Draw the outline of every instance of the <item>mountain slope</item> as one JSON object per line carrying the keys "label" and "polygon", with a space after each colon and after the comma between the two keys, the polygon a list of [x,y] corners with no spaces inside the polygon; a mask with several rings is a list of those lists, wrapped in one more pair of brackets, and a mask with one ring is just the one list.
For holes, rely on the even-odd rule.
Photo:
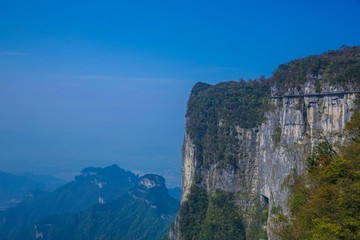
{"label": "mountain slope", "polygon": [[21,176],[0,171],[0,210],[4,210],[10,207],[14,207],[24,199],[26,194],[27,194],[32,190],[48,191],[52,191],[56,188],[66,183],[66,181],[54,177],[48,176],[35,175],[28,173]]}
{"label": "mountain slope", "polygon": [[3,239],[12,239],[16,233],[31,226],[42,219],[52,215],[76,212],[89,207],[95,204],[104,204],[113,200],[119,197],[137,184],[139,178],[131,172],[127,172],[115,165],[104,168],[87,168],[83,170],[81,175],[77,176],[74,181],[67,184],[59,188],[55,191],[51,193],[44,193],[34,192],[27,197],[23,202],[16,207],[11,208],[4,212],[0,212],[0,233]]}
{"label": "mountain slope", "polygon": [[179,203],[168,194],[165,184],[165,180],[161,177],[156,175],[145,175],[139,179],[138,185],[121,196],[108,204],[94,206],[78,213],[51,217],[38,223],[26,233],[21,234],[17,239],[36,239],[40,237],[48,240],[67,239],[75,240],[80,239],[95,239],[144,240],[148,239],[151,240],[162,239],[166,233],[169,226],[174,219],[177,212]]}
{"label": "mountain slope", "polygon": [[[290,187],[296,177],[305,171],[305,161],[317,144],[325,139],[331,144],[337,146],[346,140],[343,129],[357,107],[360,78],[360,47],[347,47],[343,49],[301,59],[279,66],[270,79],[261,78],[253,81],[225,82],[212,86],[208,84],[199,83],[194,86],[189,99],[183,148],[183,177],[182,202],[175,226],[170,232],[169,238],[178,240],[197,239],[209,235],[214,228],[226,234],[234,231],[233,224],[237,223],[237,219],[241,219],[241,230],[233,238],[238,239],[261,239],[272,238],[271,231],[273,227],[272,216],[279,210],[285,214],[289,214],[288,199],[291,193]],[[233,217],[232,221],[219,224],[213,222],[213,213],[225,214],[230,209],[238,214]],[[230,199],[228,208],[224,208],[213,203],[219,195]],[[223,220],[227,216],[218,216]]]}

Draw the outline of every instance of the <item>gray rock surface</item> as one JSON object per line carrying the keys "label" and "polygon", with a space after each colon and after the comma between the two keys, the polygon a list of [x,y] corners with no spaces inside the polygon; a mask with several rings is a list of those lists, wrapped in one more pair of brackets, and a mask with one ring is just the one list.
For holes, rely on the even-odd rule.
{"label": "gray rock surface", "polygon": [[[298,90],[290,90],[282,96],[276,96],[276,89],[272,88],[271,107],[266,113],[266,121],[256,128],[246,129],[228,123],[220,119],[217,127],[230,127],[230,133],[225,140],[236,159],[236,164],[224,164],[220,161],[215,160],[208,166],[201,165],[197,151],[205,147],[196,145],[186,129],[183,147],[183,157],[182,202],[187,201],[192,185],[197,184],[196,179],[201,179],[200,183],[207,191],[209,195],[217,189],[234,192],[238,208],[243,217],[246,230],[257,221],[254,213],[263,207],[265,202],[268,209],[268,220],[265,227],[271,240],[271,214],[273,208],[281,209],[283,213],[288,214],[287,200],[290,193],[289,187],[295,176],[305,171],[304,163],[306,159],[319,141],[326,140],[335,145],[346,140],[343,136],[345,124],[351,117],[354,110],[356,94],[334,86],[325,86],[322,93],[316,93],[313,82],[309,81]],[[178,224],[180,215],[178,217],[174,227],[170,232],[169,239],[182,239]]]}

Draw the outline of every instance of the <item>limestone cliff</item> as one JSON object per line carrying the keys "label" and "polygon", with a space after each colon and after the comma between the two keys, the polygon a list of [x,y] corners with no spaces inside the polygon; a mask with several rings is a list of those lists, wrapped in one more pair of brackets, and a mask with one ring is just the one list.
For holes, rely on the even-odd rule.
{"label": "limestone cliff", "polygon": [[[280,66],[271,79],[260,79],[256,81],[223,83],[213,86],[201,83],[194,86],[189,101],[183,151],[183,185],[182,206],[174,227],[170,232],[170,239],[191,239],[195,234],[198,239],[206,239],[204,225],[208,224],[209,207],[215,191],[219,190],[234,195],[234,209],[239,215],[244,231],[232,239],[260,239],[271,238],[271,215],[282,210],[285,215],[288,211],[287,202],[290,192],[289,188],[295,176],[305,171],[304,162],[319,141],[328,141],[335,145],[346,140],[343,134],[345,125],[350,119],[355,109],[359,78],[360,48],[354,47],[307,58],[292,62],[284,66]],[[199,195],[203,189],[207,199],[201,207],[197,207]],[[356,70],[351,72],[343,71],[344,67]],[[330,67],[331,63],[338,67]]]}

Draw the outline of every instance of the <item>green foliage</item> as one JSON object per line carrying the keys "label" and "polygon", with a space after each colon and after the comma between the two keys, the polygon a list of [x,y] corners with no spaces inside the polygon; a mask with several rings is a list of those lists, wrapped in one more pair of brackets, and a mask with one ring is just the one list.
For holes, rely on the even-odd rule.
{"label": "green foliage", "polygon": [[282,213],[282,207],[280,206],[273,206],[271,209],[271,214],[274,215],[278,215]]}
{"label": "green foliage", "polygon": [[194,123],[199,120],[205,121],[209,117],[217,122],[216,120],[222,119],[226,122],[230,122],[234,124],[239,125],[244,128],[251,128],[256,126],[264,120],[263,114],[268,104],[267,98],[269,95],[269,83],[264,79],[259,80],[254,80],[234,82],[228,82],[220,83],[214,86],[202,83],[197,83],[194,87],[191,94],[188,105],[187,115]]}
{"label": "green foliage", "polygon": [[197,149],[197,159],[206,165],[219,161],[226,164],[236,167],[236,149],[233,149],[236,142],[237,134],[234,126],[239,126],[243,128],[250,129],[257,126],[262,123],[265,119],[264,113],[269,109],[269,101],[268,97],[270,92],[269,82],[262,78],[259,80],[255,80],[221,83],[214,86],[202,83],[197,83],[193,89],[188,103],[187,118],[187,131],[191,138],[197,146],[202,146]]}
{"label": "green foliage", "polygon": [[329,51],[321,55],[316,55],[292,61],[287,64],[280,65],[271,78],[272,84],[276,86],[278,90],[278,95],[282,95],[284,93],[290,88],[297,88],[306,82],[312,75],[316,80],[315,84],[316,92],[321,92],[323,83],[328,82],[333,85],[338,84],[342,85],[346,88],[346,84],[350,83],[358,86],[360,77],[360,49],[359,45],[354,47],[348,47],[335,51]]}
{"label": "green foliage", "polygon": [[332,147],[328,141],[324,141],[319,143],[316,147],[316,149],[312,155],[307,159],[306,163],[306,167],[309,172],[315,171],[319,171],[318,170],[319,165],[324,164],[325,164],[333,159],[336,154]]}
{"label": "green foliage", "polygon": [[206,216],[208,205],[208,199],[206,190],[201,187],[194,185],[191,189],[190,194],[185,202],[181,204],[181,207],[179,212],[180,218],[179,225],[181,234],[184,240],[198,240],[200,236],[202,225]]}
{"label": "green foliage", "polygon": [[[349,134],[351,138],[354,142],[360,142],[360,113],[358,110],[353,116],[351,121],[347,123],[346,128],[347,134]],[[359,101],[358,106],[360,106],[360,102]],[[360,96],[358,99],[360,100]]]}
{"label": "green foliage", "polygon": [[193,186],[187,201],[182,204],[180,211],[180,229],[181,235],[184,240],[224,240],[222,239],[232,240],[245,239],[245,234],[241,219],[236,207],[233,193],[217,190],[209,198],[207,195],[205,189],[198,186]]}
{"label": "green foliage", "polygon": [[307,173],[296,178],[289,201],[289,205],[291,213],[289,218],[279,213],[274,219],[278,227],[273,232],[282,239],[360,239],[360,153],[360,137],[359,133],[360,125],[360,114],[354,114],[352,121],[348,124],[347,128],[353,135],[353,141],[342,148],[338,154],[334,151],[328,142],[323,142],[318,145],[316,150],[312,156],[307,160]]}
{"label": "green foliage", "polygon": [[322,90],[322,82],[318,81],[316,81],[314,85],[316,93],[320,93]]}
{"label": "green foliage", "polygon": [[268,210],[269,206],[267,197],[262,196],[260,197],[264,200],[263,201],[259,201],[254,205],[250,211],[250,218],[253,222],[247,226],[246,233],[246,239],[266,240],[267,238],[266,226],[268,217]]}
{"label": "green foliage", "polygon": [[209,204],[204,222],[202,228],[200,235],[200,240],[224,240],[222,239],[232,240],[245,239],[243,225],[240,217],[236,210],[235,206],[234,197],[232,193],[217,190],[210,199]]}
{"label": "green foliage", "polygon": [[[265,121],[265,112],[273,110],[274,106],[269,102],[270,90],[270,86],[275,86],[277,90],[277,95],[282,95],[289,89],[296,89],[300,91],[303,84],[310,79],[315,82],[315,87],[317,92],[321,92],[324,84],[329,83],[333,85],[340,85],[346,90],[347,86],[359,87],[360,71],[360,46],[355,47],[348,47],[335,51],[330,51],[320,55],[316,55],[305,58],[292,61],[287,64],[280,65],[269,80],[262,77],[257,80],[244,81],[244,80],[221,83],[213,86],[205,83],[198,83],[193,87],[190,98],[188,102],[188,109],[186,114],[187,120],[187,132],[196,146],[198,146],[196,153],[196,158],[199,164],[205,167],[218,162],[224,165],[232,166],[233,168],[237,167],[237,157],[239,154],[239,149],[234,148],[234,143],[238,140],[235,125],[245,129],[251,129],[259,125]],[[277,145],[281,139],[278,128],[274,135],[274,141]],[[301,98],[295,108],[299,110],[304,109],[304,102]]]}
{"label": "green foliage", "polygon": [[[188,104],[186,130],[196,147],[196,154],[197,168],[206,169],[212,166],[223,168],[231,167],[236,171],[240,170],[240,162],[244,153],[242,142],[248,136],[241,136],[250,132],[254,138],[257,127],[266,120],[265,113],[276,108],[269,102],[270,92],[270,86],[276,86],[278,95],[283,95],[290,87],[301,92],[300,87],[309,80],[315,81],[315,91],[321,92],[324,85],[328,83],[342,86],[346,91],[348,86],[358,87],[360,76],[360,47],[347,47],[337,51],[330,51],[318,56],[312,56],[294,61],[280,66],[269,80],[262,78],[258,80],[220,83],[214,86],[203,83],[198,83],[194,86]],[[332,225],[327,222],[320,222],[325,225],[316,225],[317,215],[311,211],[321,211],[321,207],[315,208],[316,204],[320,204],[325,207],[327,203],[318,200],[325,196],[327,200],[335,192],[335,199],[340,201],[334,190],[338,188],[338,177],[348,177],[342,173],[347,168],[349,156],[338,155],[325,145],[318,148],[317,155],[308,160],[307,167],[309,175],[289,179],[282,186],[292,185],[294,194],[290,201],[291,214],[289,218],[281,212],[273,217],[278,225],[279,235],[286,239],[303,239],[312,234],[306,230],[315,227],[322,229]],[[218,208],[212,201],[212,196],[207,196],[205,190],[197,186],[179,211],[182,218],[180,226],[184,239],[197,239],[215,236],[217,234],[207,234],[218,227],[213,220],[213,216],[227,212],[226,208]],[[251,232],[246,238],[259,239],[264,238],[258,224],[255,228],[247,227]],[[267,208],[256,208],[252,214],[266,223]],[[276,145],[280,143],[281,137],[281,126],[274,128],[273,140]],[[300,98],[294,109],[304,110],[304,100]],[[199,173],[194,180],[200,186],[203,181]],[[326,187],[318,189],[318,187],[325,183],[335,187]],[[309,203],[313,204],[313,208],[308,209],[303,207]],[[320,182],[319,176],[324,176]],[[319,238],[319,231],[315,235]],[[299,217],[300,221],[293,220]],[[238,127],[245,129],[239,131]],[[326,195],[320,197],[321,193]]]}

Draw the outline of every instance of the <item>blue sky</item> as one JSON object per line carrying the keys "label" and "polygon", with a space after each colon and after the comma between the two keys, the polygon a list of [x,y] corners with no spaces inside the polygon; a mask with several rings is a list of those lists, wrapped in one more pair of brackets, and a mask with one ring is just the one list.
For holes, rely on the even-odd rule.
{"label": "blue sky", "polygon": [[69,178],[88,165],[103,166],[115,163],[124,168],[142,173],[153,172],[166,175],[171,185],[179,185],[181,170],[181,148],[185,118],[186,104],[192,85],[199,81],[211,83],[270,75],[278,65],[300,57],[340,48],[343,44],[360,45],[360,0],[330,1],[195,1],[160,0],[146,1],[11,1],[3,0],[0,4],[0,169],[13,172],[32,171],[38,173],[47,173]]}

